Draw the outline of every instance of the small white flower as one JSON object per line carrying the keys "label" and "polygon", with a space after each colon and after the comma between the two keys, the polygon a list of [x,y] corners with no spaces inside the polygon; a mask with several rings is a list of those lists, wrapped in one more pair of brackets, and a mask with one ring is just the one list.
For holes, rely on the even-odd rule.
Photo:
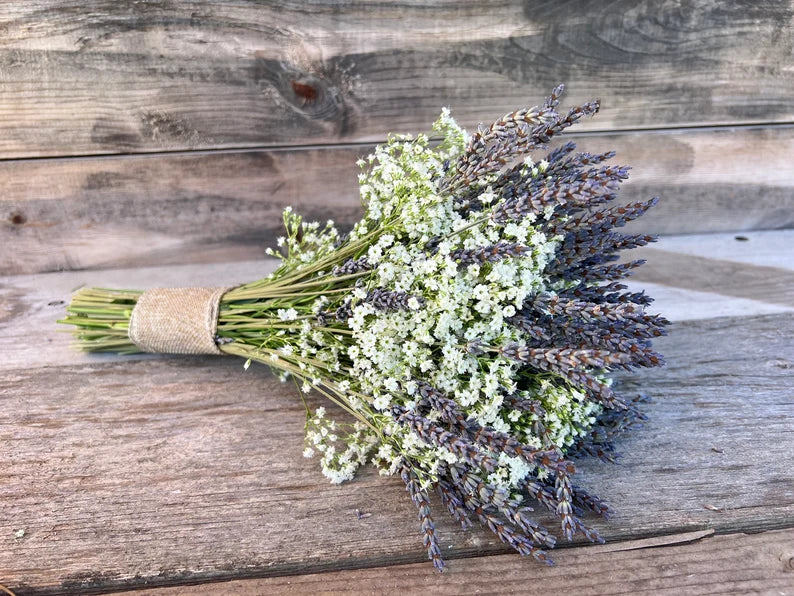
{"label": "small white flower", "polygon": [[396,379],[390,377],[385,380],[383,384],[385,389],[390,392],[397,392],[399,389],[399,385]]}
{"label": "small white flower", "polygon": [[390,403],[390,396],[387,394],[382,394],[376,398],[373,402],[374,407],[380,411],[384,411],[389,407]]}
{"label": "small white flower", "polygon": [[287,309],[278,309],[277,314],[278,318],[283,321],[289,321],[296,320],[298,316],[298,312],[293,308]]}
{"label": "small white flower", "polygon": [[506,318],[512,317],[516,314],[516,310],[514,306],[512,304],[505,306],[502,310],[502,315]]}

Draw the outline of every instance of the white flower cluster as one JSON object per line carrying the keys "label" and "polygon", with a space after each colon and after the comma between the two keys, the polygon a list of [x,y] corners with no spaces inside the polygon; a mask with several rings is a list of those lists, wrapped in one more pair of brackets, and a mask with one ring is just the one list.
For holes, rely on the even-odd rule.
{"label": "white flower cluster", "polygon": [[[346,322],[353,334],[351,342],[331,348],[323,344],[322,337],[301,333],[301,355],[304,361],[320,359],[333,370],[345,369],[356,386],[339,392],[345,401],[368,411],[368,417],[379,422],[376,428],[363,426],[343,440],[333,433],[322,414],[312,419],[308,443],[323,453],[321,462],[324,473],[335,482],[350,477],[371,445],[379,444],[372,461],[384,473],[393,474],[405,456],[420,464],[426,474],[421,480],[429,482],[440,462],[457,463],[457,456],[442,447],[432,446],[389,416],[394,405],[411,407],[417,380],[423,380],[456,401],[466,415],[483,426],[523,439],[526,444],[541,447],[542,439],[531,432],[536,416],[511,410],[503,404],[504,395],[520,393],[543,404],[549,413],[544,422],[552,442],[567,447],[593,423],[601,408],[574,389],[538,378],[517,387],[521,365],[492,351],[481,352],[469,349],[473,341],[488,348],[522,340],[520,331],[507,320],[520,310],[526,298],[545,289],[542,271],[557,249],[557,239],[547,237],[534,226],[534,216],[499,227],[476,210],[463,217],[454,209],[453,200],[437,187],[449,162],[463,150],[467,135],[445,111],[433,128],[444,135],[441,144],[433,148],[426,136],[393,136],[362,164],[361,195],[368,211],[350,234],[350,242],[371,239],[364,254],[373,271],[352,292],[353,304]],[[520,258],[507,257],[494,263],[461,265],[452,256],[454,250],[486,248],[500,241],[520,243],[527,249]],[[505,489],[517,486],[534,469],[522,460],[501,455],[499,468],[489,479]],[[408,309],[382,310],[364,299],[374,287],[409,294]],[[548,164],[525,162],[533,176],[542,176]],[[496,200],[490,188],[483,188],[479,200],[486,204]],[[320,312],[329,298],[322,296],[315,301],[313,312]],[[329,240],[313,236],[310,244],[327,248]],[[341,456],[331,444],[339,441],[348,445]],[[329,443],[320,439],[325,428],[335,439]],[[289,310],[279,310],[279,319],[295,318]],[[427,250],[428,243],[436,240],[436,250]]]}
{"label": "white flower cluster", "polygon": [[313,263],[323,256],[332,252],[339,238],[339,234],[332,220],[328,221],[322,229],[319,222],[304,222],[301,216],[294,213],[292,208],[288,206],[283,213],[284,225],[287,235],[277,238],[277,245],[281,252],[275,250],[271,248],[266,248],[266,254],[283,260],[282,267],[269,278],[275,277],[281,272],[287,270],[300,270],[303,266]]}
{"label": "white flower cluster", "polygon": [[[303,453],[306,458],[314,457],[315,451],[319,453],[321,466],[324,474],[331,482],[336,484],[352,479],[357,469],[366,462],[368,456],[377,441],[377,437],[366,431],[366,427],[358,421],[350,425],[343,425],[327,418],[325,414],[325,408],[321,407],[316,409],[313,416],[308,419],[306,427],[306,436],[307,446]],[[342,431],[348,431],[341,435]]]}

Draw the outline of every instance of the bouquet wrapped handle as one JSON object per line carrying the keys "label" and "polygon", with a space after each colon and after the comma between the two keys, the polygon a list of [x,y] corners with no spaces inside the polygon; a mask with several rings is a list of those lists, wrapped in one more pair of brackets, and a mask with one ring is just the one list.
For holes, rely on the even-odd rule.
{"label": "bouquet wrapped handle", "polygon": [[209,354],[222,355],[215,342],[217,328],[220,299],[231,288],[227,287],[204,288],[196,287],[188,288],[159,288],[146,291],[139,297],[130,317],[128,334],[131,341],[144,352],[171,354]]}

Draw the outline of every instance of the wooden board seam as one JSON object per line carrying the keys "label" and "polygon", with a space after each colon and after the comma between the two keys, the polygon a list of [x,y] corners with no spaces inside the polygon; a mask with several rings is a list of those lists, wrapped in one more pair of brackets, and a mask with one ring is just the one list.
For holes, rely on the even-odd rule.
{"label": "wooden board seam", "polygon": [[[259,151],[284,152],[367,148],[375,145],[387,143],[387,139],[383,138],[374,140],[326,143],[286,144],[256,144],[213,148],[164,150],[121,152],[106,152],[62,155],[41,155],[26,157],[0,157],[0,163],[25,163],[50,160],[64,163],[69,161],[86,160],[116,159],[122,157],[178,157],[182,156],[193,157],[242,153]],[[737,130],[794,129],[794,122],[758,122],[749,123],[723,123],[704,125],[693,124],[670,127],[646,127],[590,129],[565,134],[565,139],[574,140],[578,138],[595,137],[604,135],[621,136],[650,133],[659,134],[672,134],[688,132],[717,132],[725,130]],[[387,131],[391,133],[408,133],[415,134],[429,131]],[[431,141],[439,141],[441,137],[429,136]]]}
{"label": "wooden board seam", "polygon": [[[179,580],[147,581],[138,587],[131,584],[116,588],[100,583],[104,580],[99,577],[97,583],[62,586],[68,589],[78,589],[80,594],[121,593],[143,588],[149,589],[217,584],[221,584],[232,581],[264,579],[275,577],[283,577],[372,569],[385,566],[381,564],[333,567],[332,569],[307,569],[275,574],[263,573],[247,573],[243,571],[238,573],[220,574],[202,579],[196,576],[186,581]],[[736,537],[763,532],[736,532],[716,533],[713,528],[699,531],[670,534],[646,539],[621,541],[611,545],[589,545],[585,544],[561,545],[562,549],[585,549],[592,554],[614,552],[623,552],[663,547],[688,545],[720,536]],[[485,552],[472,556],[450,556],[448,560],[484,558],[501,555],[520,556],[511,551],[502,552]],[[425,562],[423,558],[415,561],[398,561],[386,567],[400,567]],[[777,528],[783,530],[794,527],[792,526]],[[43,588],[42,593],[47,593],[47,589]],[[527,564],[534,564],[531,560]]]}

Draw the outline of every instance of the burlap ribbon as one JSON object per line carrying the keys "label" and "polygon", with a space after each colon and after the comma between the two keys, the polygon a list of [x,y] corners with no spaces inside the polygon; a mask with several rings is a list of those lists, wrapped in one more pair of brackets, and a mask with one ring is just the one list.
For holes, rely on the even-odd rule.
{"label": "burlap ribbon", "polygon": [[146,352],[173,354],[221,354],[215,343],[219,305],[221,296],[231,288],[162,288],[146,291],[140,297],[131,314],[128,334],[133,343]]}

